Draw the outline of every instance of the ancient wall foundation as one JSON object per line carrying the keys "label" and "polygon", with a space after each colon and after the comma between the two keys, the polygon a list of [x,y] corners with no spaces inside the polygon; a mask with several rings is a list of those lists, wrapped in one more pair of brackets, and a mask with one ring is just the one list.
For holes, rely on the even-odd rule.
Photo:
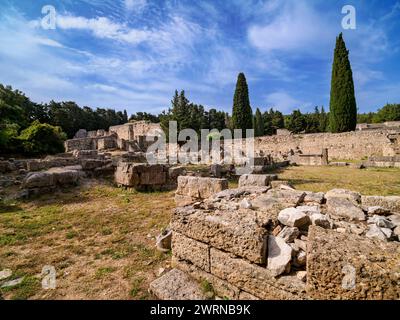
{"label": "ancient wall foundation", "polygon": [[394,156],[399,149],[400,141],[400,132],[385,130],[374,130],[372,131],[358,131],[334,134],[330,133],[305,134],[291,135],[278,135],[255,138],[255,150],[264,152],[266,154],[270,154],[275,158],[282,159],[292,151],[299,150],[304,154],[320,154],[322,149],[328,149],[329,159],[361,159],[373,156]]}

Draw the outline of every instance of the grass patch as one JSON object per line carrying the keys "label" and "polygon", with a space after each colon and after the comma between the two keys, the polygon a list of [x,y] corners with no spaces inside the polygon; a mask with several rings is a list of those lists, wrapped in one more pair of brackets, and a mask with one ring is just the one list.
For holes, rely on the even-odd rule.
{"label": "grass patch", "polygon": [[400,168],[376,168],[358,169],[347,167],[330,167],[308,166],[292,166],[277,171],[280,180],[287,180],[298,189],[317,192],[321,191],[326,192],[335,188],[344,188],[359,192],[364,195],[396,195],[400,194]]}
{"label": "grass patch", "polygon": [[0,290],[0,295],[4,295],[8,293],[8,294],[12,300],[25,300],[29,298],[35,294],[35,293],[41,289],[40,283],[39,279],[36,278],[32,276],[25,276],[22,282],[21,283],[17,285],[12,287],[2,288]]}

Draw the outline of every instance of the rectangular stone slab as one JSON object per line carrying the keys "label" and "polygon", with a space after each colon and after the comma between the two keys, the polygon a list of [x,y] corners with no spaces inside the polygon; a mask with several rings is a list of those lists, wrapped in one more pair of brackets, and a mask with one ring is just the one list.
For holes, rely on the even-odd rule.
{"label": "rectangular stone slab", "polygon": [[400,299],[400,248],[399,244],[369,239],[365,237],[347,233],[345,234],[315,226],[309,228],[307,251],[307,292],[312,299],[354,299],[358,300],[369,299],[379,299],[396,300]]}
{"label": "rectangular stone slab", "polygon": [[189,238],[177,232],[173,232],[172,239],[172,251],[174,256],[181,260],[187,261],[193,264],[206,272],[210,272],[209,249],[209,245],[200,242]]}
{"label": "rectangular stone slab", "polygon": [[195,210],[188,207],[176,208],[171,224],[173,230],[193,239],[209,244],[214,247],[227,251],[255,263],[264,264],[266,259],[267,235],[267,230],[261,227],[257,223],[257,219],[254,211],[250,210],[242,209],[234,211],[219,211],[209,212],[205,210]]}
{"label": "rectangular stone slab", "polygon": [[251,263],[243,259],[233,257],[227,253],[211,248],[210,252],[211,266],[211,273],[220,278],[261,299],[281,300],[298,299],[302,299],[306,298],[305,289],[305,284],[294,275],[282,276],[277,278],[273,277],[267,269]]}

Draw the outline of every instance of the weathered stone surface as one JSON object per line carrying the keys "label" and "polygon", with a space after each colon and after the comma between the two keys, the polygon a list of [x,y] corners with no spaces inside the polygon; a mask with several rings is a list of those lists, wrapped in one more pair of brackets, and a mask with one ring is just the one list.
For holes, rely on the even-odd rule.
{"label": "weathered stone surface", "polygon": [[325,199],[329,200],[333,198],[337,198],[346,199],[350,201],[355,205],[360,204],[361,200],[361,194],[357,192],[352,191],[345,189],[332,189],[325,194]]}
{"label": "weathered stone surface", "polygon": [[297,239],[296,238],[294,244],[295,242],[295,244],[298,248],[304,250],[302,251],[307,251],[307,242],[303,240]]}
{"label": "weathered stone surface", "polygon": [[274,198],[278,201],[284,203],[292,204],[292,206],[296,206],[300,204],[304,200],[306,193],[303,191],[299,191],[290,189],[286,190],[274,189],[272,189],[267,192],[267,196],[268,195]]}
{"label": "weathered stone surface", "polygon": [[295,189],[292,184],[289,183],[289,181],[280,180],[276,180],[274,181],[270,181],[270,185],[272,188],[283,189]]}
{"label": "weathered stone surface", "polygon": [[213,212],[192,209],[189,207],[176,208],[171,224],[173,230],[193,239],[209,244],[215,247],[235,254],[238,256],[243,257],[255,263],[265,263],[267,234],[267,230],[258,225],[255,213],[251,210],[240,209],[236,211],[223,211],[217,210]]}
{"label": "weathered stone surface", "polygon": [[296,273],[296,277],[300,280],[304,282],[306,282],[307,276],[307,271],[299,271]]}
{"label": "weathered stone surface", "polygon": [[[311,225],[309,235],[307,255],[307,291],[311,298],[318,299],[383,299],[398,300],[400,296],[400,250],[400,246],[392,241],[388,243],[351,234],[343,234]],[[348,284],[354,278],[354,287]],[[349,273],[349,269],[355,271]]]}
{"label": "weathered stone surface", "polygon": [[353,221],[362,221],[366,220],[366,216],[362,209],[358,206],[354,204],[354,201],[349,200],[345,197],[337,197],[327,198],[327,213],[332,216],[341,218],[346,220]]}
{"label": "weathered stone surface", "polygon": [[382,207],[378,206],[367,207],[367,212],[369,216],[377,215],[381,215],[385,216],[390,214],[390,210],[388,210]]}
{"label": "weathered stone surface", "polygon": [[303,228],[308,226],[311,222],[309,216],[302,211],[296,208],[288,208],[283,210],[279,213],[278,218],[279,222],[286,226],[293,227]]}
{"label": "weathered stone surface", "polygon": [[215,194],[214,197],[216,199],[228,199],[226,200],[237,198],[245,194],[245,190],[242,188],[240,189],[236,188],[238,189],[226,189],[222,191]]}
{"label": "weathered stone surface", "polygon": [[255,296],[244,291],[240,291],[238,300],[249,300],[247,301],[254,300],[261,300]]}
{"label": "weathered stone surface", "polygon": [[22,187],[26,189],[43,188],[48,187],[52,187],[58,185],[63,186],[61,185],[75,184],[79,181],[80,175],[79,171],[70,169],[58,168],[52,168],[47,171],[43,172],[37,172],[31,173],[26,176],[22,182]]}
{"label": "weathered stone surface", "polygon": [[369,223],[367,224],[375,224],[379,227],[383,228],[387,228],[391,229],[395,227],[395,223],[394,225],[390,220],[383,217],[382,216],[374,215],[374,216],[369,218],[367,222]]}
{"label": "weathered stone surface", "polygon": [[178,187],[176,191],[176,195],[175,199],[177,206],[182,206],[190,204],[195,202],[199,200],[206,199],[228,188],[228,182],[226,179],[208,178],[188,176],[178,176]]}
{"label": "weathered stone surface", "polygon": [[310,192],[306,191],[306,194],[303,201],[305,203],[314,203],[321,204],[324,202],[325,198],[325,194],[322,192],[314,193],[316,192]]}
{"label": "weathered stone surface", "polygon": [[176,184],[179,176],[185,176],[186,174],[186,170],[184,166],[175,166],[177,167],[172,167],[168,169],[168,175],[170,182]]}
{"label": "weathered stone surface", "polygon": [[183,271],[189,274],[193,278],[200,282],[205,280],[211,284],[214,290],[216,296],[224,298],[233,299],[237,299],[239,296],[240,289],[224,280],[221,279],[199,268],[193,264],[185,260],[180,260],[175,256],[173,256],[171,263],[173,267]]}
{"label": "weathered stone surface", "polygon": [[177,269],[173,269],[166,274],[150,283],[150,287],[149,289],[151,293],[161,300],[206,300],[206,297],[201,288],[198,282],[182,271]]}
{"label": "weathered stone surface", "polygon": [[270,181],[270,177],[269,175],[259,174],[245,174],[239,177],[239,187],[252,186],[268,186]]}
{"label": "weathered stone surface", "polygon": [[400,196],[362,196],[361,199],[362,207],[379,206],[388,210],[393,213],[396,212],[396,213],[400,213]]}
{"label": "weathered stone surface", "polygon": [[275,237],[270,235],[268,238],[268,251],[267,268],[271,273],[275,277],[280,275],[284,273],[288,273],[290,270],[290,262],[292,258],[292,248],[286,243],[284,239],[279,237]]}
{"label": "weathered stone surface", "polygon": [[221,178],[222,176],[222,166],[218,164],[212,164],[210,167],[210,172],[213,177],[217,178]]}
{"label": "weathered stone surface", "polygon": [[302,267],[306,265],[307,256],[305,251],[301,250],[299,250],[299,251],[294,258],[294,263],[293,261],[294,266],[298,267]]}
{"label": "weathered stone surface", "polygon": [[9,269],[3,269],[5,270],[1,270],[0,273],[0,280],[3,280],[8,278],[12,275],[12,271]]}
{"label": "weathered stone surface", "polygon": [[163,165],[158,164],[154,165],[135,163],[120,162],[117,167],[115,174],[115,181],[118,185],[122,185],[128,187],[133,187],[139,189],[155,188],[158,189],[164,187],[167,183],[167,175],[168,169]]}
{"label": "weathered stone surface", "polygon": [[285,240],[286,243],[290,243],[295,241],[294,240],[300,235],[300,232],[298,228],[296,227],[284,227],[282,230],[277,236]]}
{"label": "weathered stone surface", "polygon": [[156,241],[156,246],[159,251],[164,252],[168,252],[170,249],[171,251],[172,244],[171,246],[172,240],[172,229],[171,231],[168,227],[167,229],[163,231],[160,235],[157,236]]}
{"label": "weathered stone surface", "polygon": [[394,214],[396,215],[392,215],[388,216],[388,219],[396,226],[400,226],[400,215],[398,214]]}
{"label": "weathered stone surface", "polygon": [[252,206],[251,202],[247,199],[246,198],[244,199],[240,202],[240,207],[244,209],[251,209],[252,207]]}
{"label": "weathered stone surface", "polygon": [[189,262],[207,272],[210,272],[209,249],[208,245],[189,238],[175,231],[173,234],[172,246],[172,250],[174,255],[177,259],[182,260]]}
{"label": "weathered stone surface", "polygon": [[1,286],[1,288],[7,288],[16,286],[22,283],[24,279],[24,277],[20,277],[20,278],[15,279],[4,282]]}
{"label": "weathered stone surface", "polygon": [[326,215],[319,213],[315,213],[317,214],[313,214],[310,216],[311,222],[312,224],[318,226],[325,228],[331,228],[332,226],[331,222]]}
{"label": "weathered stone surface", "polygon": [[272,299],[276,300],[301,299],[305,298],[305,284],[294,276],[288,275],[275,278],[268,269],[248,262],[243,259],[236,258],[217,249],[211,248],[210,252],[211,266],[211,273],[220,278],[227,281],[231,284],[261,299]]}

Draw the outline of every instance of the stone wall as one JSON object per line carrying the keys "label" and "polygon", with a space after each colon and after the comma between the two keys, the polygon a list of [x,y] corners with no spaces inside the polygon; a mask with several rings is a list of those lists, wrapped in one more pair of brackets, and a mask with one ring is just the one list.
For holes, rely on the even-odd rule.
{"label": "stone wall", "polygon": [[400,133],[393,133],[393,131],[383,130],[376,130],[372,131],[359,131],[335,134],[329,133],[307,134],[287,135],[260,137],[255,139],[255,151],[262,151],[266,154],[270,154],[279,159],[285,155],[289,154],[291,150],[300,150],[304,154],[319,154],[323,148],[327,148],[330,159],[360,159],[372,156],[381,156],[392,155],[394,149],[399,148],[399,139],[396,138]]}
{"label": "stone wall", "polygon": [[[213,298],[244,299],[389,299],[400,299],[400,273],[400,216],[398,212],[400,197],[362,197],[359,193],[341,189],[333,189],[325,194],[294,190],[289,186],[266,187],[262,186],[246,186],[235,189],[223,190],[195,203],[176,209],[171,219],[172,239],[172,265],[174,269],[150,285],[151,292],[158,298],[167,299],[185,298],[177,292],[185,287],[184,282],[192,279],[191,288],[196,287],[193,281],[208,282]],[[187,180],[178,180],[181,195],[187,186]],[[188,192],[198,194],[194,183]],[[181,277],[185,277],[179,288],[175,285]]]}

